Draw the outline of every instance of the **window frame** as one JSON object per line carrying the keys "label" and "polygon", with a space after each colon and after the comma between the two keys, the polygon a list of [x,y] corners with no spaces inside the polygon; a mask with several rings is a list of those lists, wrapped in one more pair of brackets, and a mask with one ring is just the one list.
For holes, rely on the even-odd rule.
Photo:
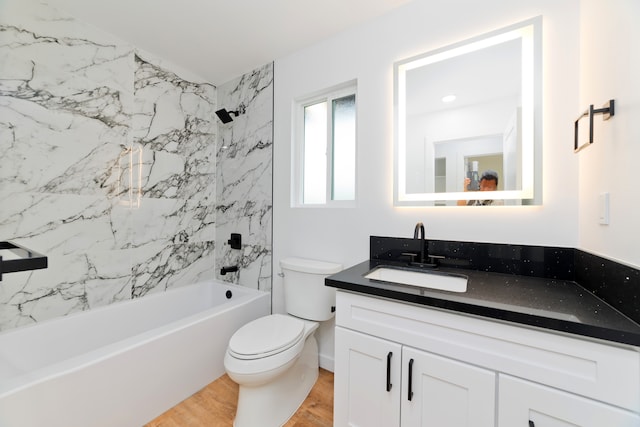
{"label": "window frame", "polygon": [[[358,104],[357,84],[356,79],[348,82],[293,100],[292,165],[291,206],[303,208],[351,208],[356,206],[358,197],[358,170],[357,166],[358,152]],[[333,100],[343,98],[351,95],[355,96],[355,117],[354,190],[354,200],[333,200],[333,170],[334,166],[333,155]],[[326,159],[325,182],[325,203],[304,203],[304,188],[305,108],[321,102],[327,102]]]}

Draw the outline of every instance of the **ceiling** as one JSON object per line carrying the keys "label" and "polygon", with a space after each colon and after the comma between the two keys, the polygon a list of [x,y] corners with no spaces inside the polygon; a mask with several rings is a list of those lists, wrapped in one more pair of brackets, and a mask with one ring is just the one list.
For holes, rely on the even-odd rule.
{"label": "ceiling", "polygon": [[[475,51],[413,69],[407,72],[407,114],[416,115],[475,105],[485,105],[489,102],[501,99],[519,99],[521,95],[522,73],[522,43],[519,38]],[[456,95],[457,99],[450,103],[444,104],[441,98],[446,95]]]}
{"label": "ceiling", "polygon": [[219,85],[274,60],[330,37],[349,28],[389,12],[412,0],[107,0],[49,0],[50,4],[62,8],[78,19],[108,32],[138,47],[184,68],[214,84]]}

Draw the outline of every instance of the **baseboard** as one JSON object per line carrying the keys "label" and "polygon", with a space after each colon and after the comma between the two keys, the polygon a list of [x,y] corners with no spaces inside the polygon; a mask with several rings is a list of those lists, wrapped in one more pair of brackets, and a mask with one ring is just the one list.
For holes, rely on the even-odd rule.
{"label": "baseboard", "polygon": [[321,354],[319,354],[319,367],[331,372],[334,372],[334,358]]}

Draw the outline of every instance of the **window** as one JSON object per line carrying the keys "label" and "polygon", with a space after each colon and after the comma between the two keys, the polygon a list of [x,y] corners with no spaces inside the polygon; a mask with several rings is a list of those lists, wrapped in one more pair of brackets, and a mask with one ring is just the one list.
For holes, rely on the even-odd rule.
{"label": "window", "polygon": [[296,129],[294,145],[294,187],[293,202],[294,206],[352,206],[356,196],[356,156],[356,83],[345,85],[296,102]]}

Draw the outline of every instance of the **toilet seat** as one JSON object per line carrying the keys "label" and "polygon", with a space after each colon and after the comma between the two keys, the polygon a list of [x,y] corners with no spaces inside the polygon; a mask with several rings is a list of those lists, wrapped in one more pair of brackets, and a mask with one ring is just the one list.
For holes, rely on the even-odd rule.
{"label": "toilet seat", "polygon": [[248,323],[240,328],[232,337],[228,346],[228,353],[235,358],[243,360],[252,360],[264,358],[283,352],[294,346],[304,338],[304,332],[305,326],[303,321],[292,317],[280,314],[274,314],[260,318]]}

